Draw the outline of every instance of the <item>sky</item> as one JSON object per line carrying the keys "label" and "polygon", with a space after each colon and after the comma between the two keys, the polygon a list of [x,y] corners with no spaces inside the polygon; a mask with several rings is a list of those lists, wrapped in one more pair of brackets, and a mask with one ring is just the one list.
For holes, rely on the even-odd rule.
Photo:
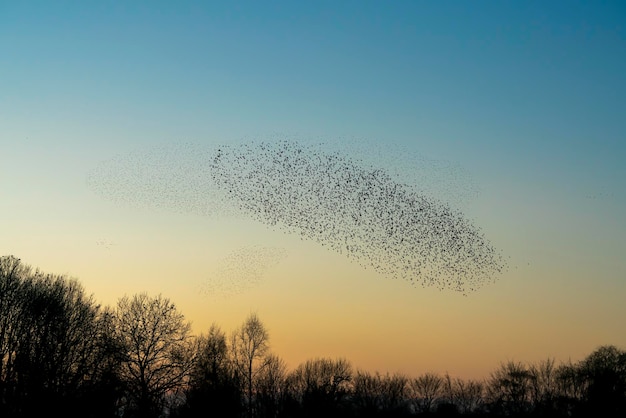
{"label": "sky", "polygon": [[[621,1],[418,1],[214,2],[116,1],[88,2],[0,1],[0,255],[13,255],[46,272],[76,277],[99,303],[113,306],[120,297],[140,292],[161,293],[175,303],[199,335],[215,323],[229,333],[255,311],[269,330],[271,348],[292,367],[315,357],[347,357],[356,368],[416,375],[429,371],[473,378],[485,377],[503,361],[579,360],[601,345],[625,346],[626,278],[626,6]],[[122,201],[115,196],[144,196],[149,185],[135,181],[138,166],[165,160],[192,176],[194,169],[171,148],[190,142],[206,149],[279,138],[289,141],[323,141],[329,149],[345,149],[395,172],[406,183],[460,210],[507,261],[507,269],[470,295],[388,278],[316,243],[269,227],[250,216],[208,215],[189,208],[189,200],[219,202],[220,195],[195,192],[179,184],[187,196],[184,202],[146,200]],[[105,192],[89,184],[107,181],[101,167],[118,167],[121,189]]]}

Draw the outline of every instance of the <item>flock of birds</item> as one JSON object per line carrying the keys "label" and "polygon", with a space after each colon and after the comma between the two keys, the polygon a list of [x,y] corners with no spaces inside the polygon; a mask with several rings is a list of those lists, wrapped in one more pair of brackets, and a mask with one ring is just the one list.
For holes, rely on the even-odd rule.
{"label": "flock of birds", "polygon": [[[211,146],[189,145],[128,154],[103,163],[89,175],[88,184],[96,192],[117,202],[154,206],[212,216],[236,216],[255,220],[269,227],[313,241],[389,278],[406,280],[411,283],[468,293],[493,280],[506,266],[503,258],[478,229],[458,210],[445,201],[423,191],[419,178],[402,178],[402,173],[376,164],[337,149],[290,140],[250,141]],[[217,273],[237,280],[236,265],[240,266],[240,276],[254,282],[267,263],[245,263],[240,260],[254,257],[277,261],[276,253],[245,252],[229,258]]]}
{"label": "flock of birds", "polygon": [[259,284],[268,270],[282,261],[287,255],[287,251],[283,248],[256,246],[246,246],[235,249],[215,264],[208,275],[208,280],[204,280],[200,285],[199,292],[204,295],[221,298],[228,298],[241,293]]}

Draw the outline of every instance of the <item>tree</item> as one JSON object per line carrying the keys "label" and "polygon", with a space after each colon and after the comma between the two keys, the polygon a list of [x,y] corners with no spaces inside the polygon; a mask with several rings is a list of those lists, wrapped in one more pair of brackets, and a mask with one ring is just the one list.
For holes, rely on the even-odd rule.
{"label": "tree", "polygon": [[534,376],[524,364],[510,361],[503,364],[491,375],[487,389],[491,408],[493,412],[506,413],[512,415],[521,415],[526,413],[530,410],[531,402],[532,388],[534,384]]}
{"label": "tree", "polygon": [[353,382],[352,399],[353,403],[360,415],[376,415],[381,408],[380,398],[382,393],[382,379],[379,373],[373,374],[367,371],[357,370],[353,378]]}
{"label": "tree", "polygon": [[91,388],[100,376],[97,372],[101,359],[100,307],[96,305],[91,297],[86,296],[82,287],[76,280],[32,270],[14,257],[0,257],[0,398],[3,412],[14,416],[39,414],[43,411],[50,414],[63,412],[64,416],[84,416],[87,409],[93,406],[86,403]]}
{"label": "tree", "polygon": [[468,415],[477,411],[481,406],[483,401],[484,385],[481,381],[471,380],[465,380],[458,378],[450,380],[452,394],[451,399],[458,408],[461,413]]}
{"label": "tree", "polygon": [[207,334],[202,334],[196,339],[194,360],[190,375],[190,379],[186,394],[186,403],[182,411],[184,417],[203,417],[219,411],[222,417],[239,417],[241,412],[241,396],[240,385],[234,375],[234,371],[231,363],[225,333],[214,323]]}
{"label": "tree", "polygon": [[278,416],[282,405],[284,403],[286,391],[286,383],[287,367],[284,361],[278,356],[274,354],[267,354],[264,358],[255,382],[256,403],[259,416],[269,418]]}
{"label": "tree", "polygon": [[252,313],[241,326],[233,332],[231,339],[231,346],[233,361],[234,365],[239,376],[241,376],[247,392],[247,399],[248,415],[252,418],[253,412],[253,392],[254,380],[259,370],[263,363],[263,359],[269,348],[269,335],[263,324],[255,313]]}
{"label": "tree", "polygon": [[531,384],[531,403],[535,415],[540,416],[554,416],[557,412],[556,399],[557,401],[557,370],[554,359],[548,359],[535,364],[530,365],[528,370],[531,376],[530,382]]}
{"label": "tree", "polygon": [[120,372],[128,397],[128,409],[141,417],[158,417],[168,404],[168,399],[173,399],[180,394],[191,367],[193,358],[192,342],[190,336],[190,325],[169,300],[161,296],[151,297],[144,293],[131,297],[123,297],[118,302],[115,316],[117,338],[124,351],[122,366]]}
{"label": "tree", "polygon": [[373,374],[367,371],[358,370],[352,381],[352,399],[359,415],[368,416],[381,416],[402,415],[409,412],[406,405],[407,397],[408,378],[401,374],[383,375],[377,372]]}
{"label": "tree", "polygon": [[621,350],[614,346],[601,346],[583,360],[579,366],[581,376],[584,380],[584,408],[586,413],[606,417],[621,417],[626,416],[626,351]]}
{"label": "tree", "polygon": [[288,384],[292,395],[297,399],[304,410],[313,416],[333,416],[341,414],[345,406],[345,401],[351,389],[352,373],[352,365],[346,360],[341,358],[336,360],[325,358],[309,360],[297,367],[288,377]]}
{"label": "tree", "polygon": [[14,388],[16,381],[15,359],[21,335],[20,327],[23,308],[23,283],[30,274],[30,268],[22,264],[19,259],[12,256],[0,257],[0,412],[4,415],[9,412],[9,404],[15,392]]}
{"label": "tree", "polygon": [[97,343],[92,354],[94,366],[86,384],[83,402],[86,410],[91,410],[91,418],[102,417],[113,417],[118,415],[119,409],[119,400],[123,398],[124,394],[123,382],[121,380],[121,373],[122,361],[126,358],[124,348],[117,337],[116,328],[115,312],[112,308],[106,307],[100,310],[93,332],[94,338]]}
{"label": "tree", "polygon": [[442,398],[444,387],[444,379],[440,376],[433,373],[426,373],[411,380],[409,384],[411,400],[417,412],[424,413],[431,413],[436,403]]}

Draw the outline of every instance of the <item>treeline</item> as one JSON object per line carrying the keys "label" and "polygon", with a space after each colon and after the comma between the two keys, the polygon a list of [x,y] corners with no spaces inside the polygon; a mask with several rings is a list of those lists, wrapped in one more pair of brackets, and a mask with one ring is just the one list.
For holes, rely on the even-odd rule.
{"label": "treeline", "polygon": [[0,258],[0,417],[210,417],[417,417],[421,416],[548,417],[626,417],[626,352],[613,346],[600,347],[581,361],[557,364],[549,359],[535,364],[503,363],[485,380],[468,380],[430,373],[411,377],[399,374],[383,374],[354,369],[347,359],[312,358],[290,371],[279,356],[270,351],[268,330],[254,313],[239,327],[228,334],[215,324],[204,334],[194,337],[185,318],[167,298],[142,294],[121,298],[115,307],[100,307],[75,280],[34,270],[11,255]]}

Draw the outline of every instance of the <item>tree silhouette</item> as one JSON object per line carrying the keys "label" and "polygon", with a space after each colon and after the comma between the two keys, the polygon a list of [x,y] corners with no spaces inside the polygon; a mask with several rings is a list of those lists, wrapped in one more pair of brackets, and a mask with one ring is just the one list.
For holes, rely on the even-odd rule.
{"label": "tree silhouette", "polygon": [[380,401],[381,401],[383,389],[382,378],[378,373],[374,374],[363,370],[358,370],[353,377],[353,385],[352,402],[360,414],[368,416],[375,416],[382,407]]}
{"label": "tree silhouette", "polygon": [[169,300],[161,296],[151,297],[144,293],[131,297],[124,297],[119,300],[115,314],[117,338],[124,351],[123,363],[120,371],[127,393],[127,410],[139,417],[158,417],[170,401],[180,394],[192,365],[192,342],[190,336],[190,326],[183,316]]}
{"label": "tree silhouette", "polygon": [[531,376],[530,400],[532,409],[535,416],[554,416],[558,413],[556,404],[558,396],[557,367],[554,359],[548,359],[532,365],[528,369]]}
{"label": "tree silhouette", "polygon": [[238,417],[241,413],[241,398],[240,383],[236,378],[229,354],[225,333],[214,323],[206,335],[202,334],[196,339],[194,360],[190,375],[190,379],[186,394],[186,404],[181,410],[181,414],[186,417],[198,417],[210,415],[219,410],[222,417]]}
{"label": "tree silhouette", "polygon": [[601,346],[579,362],[556,363],[551,359],[528,365],[511,361],[500,365],[486,381],[466,380],[428,373],[412,378],[397,374],[393,375],[358,371],[354,375],[349,360],[321,358],[308,360],[291,371],[278,355],[269,353],[268,333],[256,314],[252,314],[228,338],[216,324],[197,338],[190,337],[190,325],[169,300],[161,296],[149,297],[144,293],[120,299],[115,309],[99,307],[76,280],[39,272],[12,256],[0,257],[0,417],[19,418],[60,415],[71,418],[156,417],[187,418],[216,415],[222,417],[353,417],[455,416],[460,415],[492,417],[626,417],[626,352],[614,346]]}
{"label": "tree silhouette", "polygon": [[614,346],[601,346],[582,361],[580,365],[581,375],[585,381],[584,401],[585,399],[584,414],[592,414],[609,418],[626,416],[626,352],[618,349]]}
{"label": "tree silhouette", "polygon": [[287,367],[284,361],[278,355],[272,354],[267,354],[264,358],[255,382],[256,404],[256,408],[260,417],[274,417],[278,416],[285,401],[286,391],[286,385]]}
{"label": "tree silhouette", "polygon": [[556,368],[555,377],[557,387],[556,392],[555,406],[561,415],[566,416],[573,416],[580,408],[583,398],[586,383],[577,364],[575,364],[570,361],[560,365]]}
{"label": "tree silhouette", "polygon": [[16,390],[15,392],[16,378],[15,360],[22,334],[20,317],[23,309],[23,283],[30,274],[30,268],[22,264],[19,259],[12,256],[0,257],[0,411],[3,415],[8,414],[15,404]]}
{"label": "tree silhouette", "polygon": [[341,414],[346,406],[345,402],[351,390],[352,366],[346,359],[340,359],[334,360],[326,358],[309,360],[297,367],[288,377],[288,384],[293,395],[299,402],[306,414],[312,416],[337,416]]}
{"label": "tree silhouette", "polygon": [[531,389],[534,383],[532,374],[524,364],[511,361],[500,365],[498,369],[492,373],[487,387],[489,402],[489,406],[492,412],[497,413],[506,413],[512,415],[522,415],[526,413],[530,410],[531,400]]}
{"label": "tree silhouette", "polygon": [[386,375],[360,370],[354,375],[352,382],[352,391],[351,398],[357,414],[360,416],[374,417],[385,416],[401,416],[408,415],[409,411],[408,405],[409,391],[408,387],[409,383],[409,379],[402,374]]}
{"label": "tree silhouette", "polygon": [[444,389],[444,379],[440,376],[433,373],[426,373],[411,380],[409,384],[411,400],[416,411],[422,413],[428,413],[432,412],[438,401],[443,397]]}
{"label": "tree silhouette", "polygon": [[0,394],[1,398],[0,409],[8,414],[19,416],[38,414],[43,411],[47,413],[62,413],[66,416],[84,416],[85,399],[89,396],[91,388],[99,377],[97,370],[101,357],[100,309],[91,298],[86,296],[82,287],[77,281],[36,271],[21,263],[19,259],[11,256],[0,258]]}
{"label": "tree silhouette", "polygon": [[256,313],[252,313],[239,328],[234,331],[231,337],[231,345],[233,361],[235,367],[238,373],[242,378],[247,392],[247,406],[249,418],[253,416],[253,390],[254,380],[262,364],[265,355],[269,349],[269,335],[263,324],[258,317]]}
{"label": "tree silhouette", "polygon": [[451,396],[451,400],[458,408],[461,413],[468,414],[476,413],[481,408],[484,401],[484,394],[485,388],[483,382],[476,380],[465,380],[458,378],[450,379]]}

